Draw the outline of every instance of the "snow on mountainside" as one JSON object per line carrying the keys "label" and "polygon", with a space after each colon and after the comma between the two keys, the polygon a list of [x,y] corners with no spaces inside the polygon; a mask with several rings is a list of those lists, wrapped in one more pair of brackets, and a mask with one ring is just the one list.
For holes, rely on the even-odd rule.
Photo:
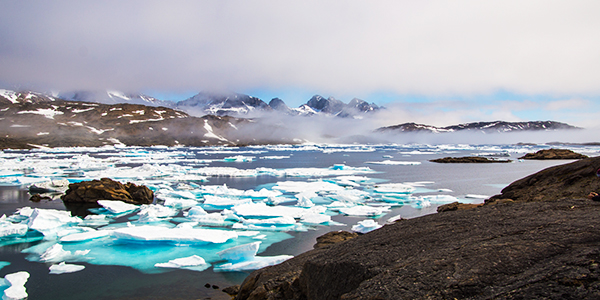
{"label": "snow on mountainside", "polygon": [[38,145],[51,147],[90,146],[98,146],[118,144],[143,146],[162,145],[172,146],[179,145],[195,146],[236,145],[237,141],[227,140],[229,133],[235,131],[249,120],[228,117],[207,116],[200,118],[193,117],[185,113],[168,108],[122,103],[110,105],[105,104],[63,100],[39,97],[32,93],[13,93],[2,90],[0,94],[0,148],[30,148]]}
{"label": "snow on mountainside", "polygon": [[246,115],[254,111],[270,111],[273,109],[262,100],[258,98],[242,94],[232,93],[219,93],[201,92],[194,96],[185,100],[176,103],[176,108],[187,112],[193,115],[200,115],[209,114],[222,116],[223,115]]}
{"label": "snow on mountainside", "polygon": [[118,91],[74,91],[72,92],[62,92],[57,95],[57,97],[65,100],[89,102],[93,102],[105,104],[111,104],[124,103],[145,105],[152,106],[174,107],[174,103],[170,101],[163,101],[147,95],[130,93],[126,93]]}
{"label": "snow on mountainside", "polygon": [[468,123],[443,127],[437,127],[429,125],[410,123],[406,123],[392,126],[384,127],[377,129],[378,132],[390,132],[394,133],[407,132],[430,133],[455,132],[460,131],[476,131],[488,133],[495,132],[506,132],[529,131],[552,131],[557,130],[580,129],[582,128],[559,122],[551,121],[508,122],[502,121],[495,121],[493,122],[478,122]]}

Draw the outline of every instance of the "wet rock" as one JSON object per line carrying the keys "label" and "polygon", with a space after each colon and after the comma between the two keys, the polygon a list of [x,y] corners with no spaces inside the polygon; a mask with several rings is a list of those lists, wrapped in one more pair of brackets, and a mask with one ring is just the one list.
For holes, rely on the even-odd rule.
{"label": "wet rock", "polygon": [[238,294],[240,289],[240,285],[235,285],[233,286],[227,287],[222,290],[224,292],[232,296],[234,296]]}
{"label": "wet rock", "polygon": [[470,156],[468,157],[447,157],[438,159],[430,160],[431,162],[442,163],[507,163],[511,162],[511,160],[501,159],[493,159],[485,157],[475,156]]}
{"label": "wet rock", "polygon": [[317,242],[313,247],[314,248],[320,248],[324,247],[350,239],[357,237],[358,235],[357,233],[345,231],[333,231],[325,234],[316,238]]}
{"label": "wet rock", "polygon": [[52,199],[51,197],[47,196],[43,196],[39,194],[35,194],[31,196],[29,200],[33,202],[39,202],[43,200],[51,201]]}
{"label": "wet rock", "polygon": [[597,177],[596,172],[600,167],[600,157],[583,159],[567,164],[551,167],[516,181],[512,183],[502,190],[500,194],[485,200],[486,205],[499,199],[511,199],[518,202],[543,201],[568,198],[575,199],[586,199],[587,195],[593,191],[600,192],[600,178]]}
{"label": "wet rock", "polygon": [[588,158],[588,156],[577,153],[567,149],[548,149],[544,150],[540,150],[534,153],[528,153],[519,159],[533,159],[539,160],[562,159],[583,159]]}
{"label": "wet rock", "polygon": [[154,199],[154,195],[152,191],[145,186],[138,186],[132,183],[123,184],[108,178],[103,178],[100,180],[84,181],[77,183],[70,184],[69,188],[61,198],[66,203],[96,203],[97,200],[117,200],[133,204],[151,204]]}
{"label": "wet rock", "polygon": [[442,205],[436,208],[438,213],[449,211],[464,210],[466,210],[471,209],[482,206],[482,204],[469,204],[461,203],[457,201],[452,203]]}

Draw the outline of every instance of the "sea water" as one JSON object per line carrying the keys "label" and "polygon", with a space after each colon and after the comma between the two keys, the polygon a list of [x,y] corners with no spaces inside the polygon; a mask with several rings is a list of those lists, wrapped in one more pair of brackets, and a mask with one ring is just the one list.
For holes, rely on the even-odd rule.
{"label": "sea water", "polygon": [[[513,181],[551,166],[568,162],[519,160],[521,155],[550,147],[525,145],[280,145],[233,148],[139,147],[72,148],[39,149],[27,151],[7,150],[0,152],[0,212],[15,224],[20,220],[14,214],[23,207],[66,210],[61,200],[30,202],[27,187],[32,184],[65,178],[72,182],[108,177],[121,181],[147,185],[155,191],[158,206],[138,208],[134,211],[112,212],[107,208],[72,208],[76,223],[55,228],[44,222],[38,230],[29,230],[25,236],[0,239],[0,261],[11,263],[0,270],[0,277],[23,270],[32,274],[25,285],[30,299],[230,299],[219,288],[241,283],[252,269],[235,269],[239,262],[255,267],[279,261],[312,249],[317,237],[329,231],[359,228],[366,231],[385,224],[388,219],[416,217],[436,212],[437,206],[454,201],[479,204]],[[458,157],[480,155],[513,161],[509,163],[475,164],[437,164],[428,160],[449,156]],[[224,241],[190,241],[189,237],[197,234],[202,238],[202,230],[223,230]],[[49,267],[60,262],[80,266],[75,273],[50,274]],[[592,156],[599,155],[600,148],[592,146],[569,146],[574,151]],[[197,260],[207,264],[185,268],[159,268]],[[167,240],[147,240],[149,232],[164,232]],[[232,251],[242,259],[236,261],[222,255]],[[79,237],[88,235],[95,237],[78,241]],[[257,252],[248,254],[239,249],[250,249]],[[228,232],[235,232],[235,237],[227,238]],[[172,237],[181,233],[186,239]],[[148,231],[144,228],[162,228]]]}

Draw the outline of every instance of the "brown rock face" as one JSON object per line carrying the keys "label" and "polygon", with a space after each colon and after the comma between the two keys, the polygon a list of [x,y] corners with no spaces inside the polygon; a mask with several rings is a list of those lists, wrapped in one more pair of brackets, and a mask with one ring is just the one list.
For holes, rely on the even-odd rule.
{"label": "brown rock face", "polygon": [[128,183],[124,185],[119,182],[107,178],[103,178],[100,180],[85,181],[71,184],[70,183],[69,188],[61,198],[66,203],[94,203],[98,200],[117,200],[133,204],[150,204],[153,202],[154,196],[153,192],[145,186],[138,186],[132,183]]}
{"label": "brown rock face", "polygon": [[528,153],[524,156],[519,159],[535,159],[539,160],[558,159],[583,159],[588,158],[588,156],[577,153],[567,149],[549,149],[545,150],[540,150],[534,153]]}
{"label": "brown rock face", "polygon": [[437,208],[437,212],[439,213],[448,211],[465,210],[471,209],[482,206],[482,204],[467,204],[458,202],[455,202],[443,205],[442,205]]}
{"label": "brown rock face", "polygon": [[359,235],[356,233],[344,231],[333,231],[325,234],[316,238],[317,242],[313,247],[315,249],[324,247],[340,242],[357,237]]}
{"label": "brown rock face", "polygon": [[511,199],[517,202],[521,202],[542,201],[567,198],[576,199],[585,199],[588,194],[593,191],[600,192],[600,178],[596,177],[596,172],[600,167],[600,157],[579,160],[568,164],[548,168],[514,182],[502,190],[500,195],[496,195],[485,201],[486,205],[499,199]]}

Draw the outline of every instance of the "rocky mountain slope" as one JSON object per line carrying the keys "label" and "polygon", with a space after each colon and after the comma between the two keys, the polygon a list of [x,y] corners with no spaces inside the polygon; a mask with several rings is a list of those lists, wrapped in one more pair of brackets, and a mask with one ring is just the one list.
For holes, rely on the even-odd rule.
{"label": "rocky mountain slope", "polygon": [[145,105],[150,106],[161,106],[173,108],[174,104],[173,102],[169,101],[160,100],[150,96],[142,94],[129,93],[125,93],[117,91],[74,91],[72,92],[66,92],[58,93],[55,97],[65,100],[75,101],[94,102],[104,104],[117,104],[121,103]]}
{"label": "rocky mountain slope", "polygon": [[249,121],[230,117],[206,116],[199,118],[169,108],[130,104],[116,104],[112,105],[62,100],[31,92],[13,93],[1,92],[0,97],[0,148],[30,148],[36,145],[53,147],[68,146],[98,146],[118,144],[146,146],[157,145],[179,145],[196,146],[219,145],[236,145],[239,141],[227,140],[226,135]]}
{"label": "rocky mountain slope", "polygon": [[[258,270],[250,274],[243,283],[235,299],[519,299],[597,299],[600,295],[600,246],[600,203],[584,198],[591,189],[600,187],[600,179],[596,178],[595,171],[600,165],[600,158],[590,158],[566,165],[553,167],[513,183],[515,194],[508,195],[504,190],[502,195],[517,200],[465,210],[450,211],[397,222],[349,240],[307,252],[278,265]],[[551,191],[535,202],[517,197],[518,193],[530,189]],[[558,192],[566,188],[572,189],[564,195]],[[587,186],[593,177],[595,184]]]}
{"label": "rocky mountain slope", "polygon": [[517,122],[493,121],[495,122],[475,122],[443,127],[439,127],[428,125],[412,123],[407,123],[379,128],[376,132],[401,133],[411,132],[420,133],[439,133],[465,131],[476,131],[488,133],[495,132],[506,132],[529,131],[546,131],[563,130],[580,129],[580,128],[559,122],[551,121],[539,121]]}

